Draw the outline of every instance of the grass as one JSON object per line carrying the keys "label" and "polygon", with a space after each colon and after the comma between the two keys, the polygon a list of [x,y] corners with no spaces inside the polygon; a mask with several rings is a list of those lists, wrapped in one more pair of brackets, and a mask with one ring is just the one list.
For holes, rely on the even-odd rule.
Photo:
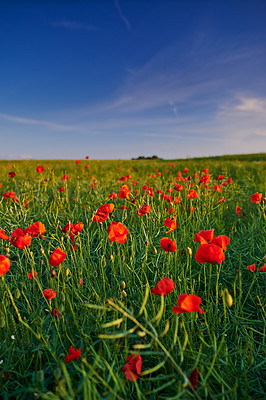
{"label": "grass", "polygon": [[[265,194],[265,158],[262,154],[208,159],[175,160],[170,162],[163,160],[83,161],[79,164],[69,160],[29,161],[0,161],[0,227],[9,236],[18,227],[25,229],[35,222],[41,221],[46,228],[45,239],[33,236],[31,246],[20,249],[0,238],[0,254],[8,256],[11,262],[10,270],[0,278],[1,301],[0,318],[0,392],[4,400],[34,398],[50,400],[99,399],[263,399],[265,391],[263,378],[265,350],[265,273],[258,270],[265,263],[265,217],[264,202],[251,203],[250,196],[256,192]],[[193,241],[197,231],[214,229],[214,236],[225,235],[231,238],[222,264],[199,264],[194,257],[200,243]],[[201,296],[203,313],[173,314],[173,307],[177,302],[179,295],[186,293]],[[143,371],[135,382],[129,381],[121,370],[130,354],[141,354]],[[110,241],[106,230],[112,221],[123,223],[129,231],[125,244]],[[155,296],[151,291],[164,276],[171,278],[176,286],[173,292],[163,296]],[[92,220],[99,206],[111,202],[116,205],[106,222],[96,223]],[[195,199],[188,199],[189,181],[176,182],[177,172],[186,167],[190,170],[182,176],[190,176],[199,197]],[[68,234],[62,232],[62,228],[69,222],[85,224],[83,230],[75,236],[76,251]],[[49,256],[59,246],[68,255],[58,267],[50,267]],[[177,250],[170,254],[161,249],[160,240],[166,236],[177,242]],[[122,184],[127,184],[131,191],[130,199],[108,199],[111,192],[119,193]],[[232,176],[233,182],[222,187],[222,193],[213,190],[218,174],[224,175],[223,183]],[[71,345],[77,350],[81,348],[81,355],[76,361],[64,362]],[[208,189],[198,183],[204,168],[209,168],[211,178]],[[182,202],[174,205],[160,198],[158,191],[182,198]],[[175,216],[179,227],[166,235],[165,219]],[[195,368],[199,370],[198,386],[195,391],[188,378]],[[57,297],[48,301],[42,294],[45,288],[53,288]],[[152,207],[150,213],[141,216],[136,212],[145,203]],[[15,191],[18,201],[2,198],[3,193]],[[185,184],[183,191],[168,193],[167,189],[174,188],[176,183]],[[154,187],[154,198],[141,189],[144,184]],[[232,296],[233,303],[230,308],[226,301],[225,290]],[[26,272],[37,271],[39,275],[30,281]],[[61,319],[51,316],[52,308],[60,311]],[[257,270],[253,273],[245,268],[254,263]],[[45,167],[42,175],[35,172],[38,165]],[[61,180],[64,173],[70,175],[67,183]],[[242,206],[241,215],[236,214],[236,205]],[[9,171],[15,171],[15,178],[8,177]],[[120,177],[131,175],[125,182]],[[218,200],[223,197],[227,200],[218,204]],[[174,210],[172,214],[167,213],[171,206]],[[119,209],[124,204],[129,209]],[[188,210],[193,205],[195,212]]]}

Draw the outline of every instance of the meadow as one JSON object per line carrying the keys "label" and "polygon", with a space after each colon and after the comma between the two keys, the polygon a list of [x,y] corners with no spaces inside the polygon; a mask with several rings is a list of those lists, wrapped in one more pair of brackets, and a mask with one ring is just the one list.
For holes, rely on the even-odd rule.
{"label": "meadow", "polygon": [[58,160],[0,161],[0,391],[2,400],[25,399],[63,400],[112,399],[263,399],[265,391],[265,314],[264,310],[266,265],[265,232],[265,154],[181,160]]}

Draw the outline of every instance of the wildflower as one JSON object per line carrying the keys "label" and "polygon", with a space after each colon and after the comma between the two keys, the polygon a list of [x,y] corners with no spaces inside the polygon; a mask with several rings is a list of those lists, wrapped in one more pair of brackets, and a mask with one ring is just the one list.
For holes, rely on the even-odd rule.
{"label": "wildflower", "polygon": [[43,235],[46,231],[44,224],[43,224],[39,221],[36,222],[30,225],[24,232],[25,233],[29,234],[34,237],[41,236],[43,240],[44,239]]}
{"label": "wildflower", "polygon": [[226,201],[227,200],[223,197],[224,198],[220,198],[218,201],[218,204],[222,204],[221,203]]}
{"label": "wildflower", "polygon": [[195,234],[195,238],[193,240],[202,244],[206,244],[212,240],[214,235],[214,229],[210,229],[212,230],[205,230],[199,231],[199,232]]}
{"label": "wildflower", "polygon": [[195,211],[195,209],[192,205],[190,208],[189,206],[189,210],[191,213]]}
{"label": "wildflower", "polygon": [[169,230],[165,233],[167,234],[171,232],[177,228],[178,224],[177,222],[176,224],[176,217],[174,216],[172,221],[170,218],[167,218],[164,223],[165,226],[169,228]]}
{"label": "wildflower", "polygon": [[205,184],[209,183],[210,179],[210,174],[204,174],[200,179],[200,183],[205,183]]}
{"label": "wildflower", "polygon": [[65,188],[63,187],[61,187],[58,189],[60,192],[64,192],[65,190]]}
{"label": "wildflower", "polygon": [[12,240],[10,242],[11,244],[20,249],[23,249],[30,244],[32,239],[31,235],[28,234],[24,232],[21,228],[18,228],[14,230],[11,235],[12,236]]}
{"label": "wildflower", "polygon": [[53,308],[51,312],[51,314],[54,318],[55,317],[59,319],[61,318],[61,314],[59,309],[57,309]]}
{"label": "wildflower", "polygon": [[116,241],[119,243],[125,243],[127,239],[127,236],[125,235],[129,234],[129,231],[128,230],[122,223],[113,221],[111,225],[107,228],[107,231],[109,235],[109,240],[112,241]]}
{"label": "wildflower", "polygon": [[188,168],[186,166],[184,169],[184,174],[187,174],[188,170]]}
{"label": "wildflower", "polygon": [[69,180],[69,175],[65,174],[64,174],[62,178],[61,179],[61,180],[66,182],[67,181]]}
{"label": "wildflower", "polygon": [[104,222],[108,217],[111,212],[112,212],[114,208],[114,204],[113,203],[109,203],[107,204],[101,205],[97,210],[95,215],[93,218],[93,222]]}
{"label": "wildflower", "polygon": [[127,205],[123,205],[119,207],[119,209],[124,210],[128,209],[130,207],[125,206]]}
{"label": "wildflower", "polygon": [[9,258],[3,255],[0,255],[0,276],[1,276],[5,273],[10,269],[10,262]]}
{"label": "wildflower", "polygon": [[51,255],[49,259],[49,262],[51,266],[55,267],[59,265],[59,264],[63,262],[66,257],[66,253],[59,247],[57,247],[57,248]]}
{"label": "wildflower", "polygon": [[249,269],[251,272],[255,272],[256,266],[255,268],[255,263],[251,265],[246,267],[248,271]]}
{"label": "wildflower", "polygon": [[182,191],[184,189],[184,185],[176,184],[174,188],[174,190],[178,191]]}
{"label": "wildflower", "polygon": [[221,264],[222,262],[225,258],[225,256],[221,247],[215,244],[202,244],[198,249],[195,255],[195,258],[197,262],[202,263],[207,263],[205,262],[212,263],[217,263]]}
{"label": "wildflower", "polygon": [[117,198],[117,194],[114,192],[112,192],[108,197],[108,198],[113,199]]}
{"label": "wildflower", "polygon": [[165,277],[159,281],[156,286],[156,287],[151,290],[152,293],[156,295],[165,295],[172,292],[175,286],[175,284],[172,279]]}
{"label": "wildflower", "polygon": [[122,185],[120,189],[120,193],[118,195],[119,198],[122,199],[124,198],[129,199],[131,191],[127,185]]}
{"label": "wildflower", "polygon": [[195,368],[191,373],[189,377],[188,378],[190,382],[195,390],[197,389],[198,381],[198,377],[199,371],[198,373],[198,368]]}
{"label": "wildflower", "polygon": [[81,160],[76,160],[76,165],[77,165],[81,163]]}
{"label": "wildflower", "polygon": [[217,181],[224,179],[224,176],[222,175],[218,175],[216,178]]}
{"label": "wildflower", "polygon": [[11,238],[7,235],[5,233],[3,229],[1,229],[0,232],[0,239],[2,239],[6,241],[7,240]]}
{"label": "wildflower", "polygon": [[27,274],[30,280],[31,279],[32,281],[33,277],[37,277],[38,276],[38,272],[37,271],[33,271],[33,269],[31,272],[27,272]]}
{"label": "wildflower", "polygon": [[252,203],[254,203],[259,204],[261,200],[262,196],[262,193],[259,194],[257,191],[256,193],[252,195],[250,199]]}
{"label": "wildflower", "polygon": [[71,361],[75,361],[76,360],[80,357],[81,353],[81,351],[80,347],[78,351],[71,345],[69,349],[69,355],[66,355],[65,358],[65,362],[68,363]]}
{"label": "wildflower", "polygon": [[138,214],[140,215],[144,215],[150,212],[151,210],[151,206],[150,206],[146,204],[145,205],[141,205],[143,206],[138,210]]}
{"label": "wildflower", "polygon": [[16,175],[16,173],[14,172],[9,172],[8,176],[12,178],[14,178]]}
{"label": "wildflower", "polygon": [[12,192],[7,192],[3,193],[2,197],[6,200],[7,198],[11,198],[10,199],[17,202],[18,204],[19,202],[19,201],[17,197],[15,196],[15,192],[11,191]]}
{"label": "wildflower", "polygon": [[223,235],[218,235],[211,240],[210,244],[212,244],[216,245],[220,247],[224,250],[228,249],[227,248],[227,246],[230,242],[230,240],[227,236]]}
{"label": "wildflower", "polygon": [[167,252],[172,252],[176,251],[177,247],[176,244],[176,240],[173,241],[167,237],[165,237],[161,239],[161,248]]}
{"label": "wildflower", "polygon": [[50,300],[56,297],[56,292],[50,288],[46,289],[43,292],[44,297],[48,300]]}
{"label": "wildflower", "polygon": [[263,266],[259,268],[259,272],[266,272],[266,264],[263,265]]}
{"label": "wildflower", "polygon": [[91,157],[87,156],[86,155],[86,159],[89,159]]}
{"label": "wildflower", "polygon": [[173,306],[173,312],[177,314],[181,314],[187,312],[198,312],[202,314],[203,310],[198,306],[200,305],[202,301],[200,297],[196,295],[192,294],[188,295],[187,293],[180,295],[179,296],[177,303],[178,306]]}
{"label": "wildflower", "polygon": [[198,195],[196,191],[191,189],[186,197],[186,198],[191,199],[198,198]]}
{"label": "wildflower", "polygon": [[213,188],[213,190],[218,192],[222,193],[221,185],[215,185]]}
{"label": "wildflower", "polygon": [[122,369],[126,378],[131,381],[136,381],[141,373],[142,364],[142,360],[140,355],[138,354],[132,354],[126,358],[126,361]]}

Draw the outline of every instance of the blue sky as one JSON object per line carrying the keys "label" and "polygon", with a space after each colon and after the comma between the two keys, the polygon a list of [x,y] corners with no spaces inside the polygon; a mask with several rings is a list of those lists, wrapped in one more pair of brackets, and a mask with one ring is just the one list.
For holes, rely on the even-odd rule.
{"label": "blue sky", "polygon": [[155,0],[47,1],[5,1],[0,2],[0,50],[1,54],[0,73],[0,159],[78,159],[88,155],[93,159],[127,159],[141,155],[148,156],[157,155],[167,159],[200,156],[260,152],[266,151],[266,0],[225,0],[221,1],[199,0]]}

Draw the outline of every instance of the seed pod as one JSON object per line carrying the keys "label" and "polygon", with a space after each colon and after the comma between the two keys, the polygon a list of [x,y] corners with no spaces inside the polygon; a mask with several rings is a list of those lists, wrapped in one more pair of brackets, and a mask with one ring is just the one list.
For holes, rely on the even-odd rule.
{"label": "seed pod", "polygon": [[124,290],[126,286],[126,284],[123,280],[120,284],[121,291],[122,290]]}
{"label": "seed pod", "polygon": [[152,250],[152,252],[155,254],[157,254],[157,250],[153,245]]}
{"label": "seed pod", "polygon": [[233,296],[232,298],[231,294],[228,293],[228,290],[225,294],[225,298],[226,304],[230,307],[232,306],[233,302]]}
{"label": "seed pod", "polygon": [[127,297],[127,294],[125,290],[122,290],[122,295],[123,297]]}

